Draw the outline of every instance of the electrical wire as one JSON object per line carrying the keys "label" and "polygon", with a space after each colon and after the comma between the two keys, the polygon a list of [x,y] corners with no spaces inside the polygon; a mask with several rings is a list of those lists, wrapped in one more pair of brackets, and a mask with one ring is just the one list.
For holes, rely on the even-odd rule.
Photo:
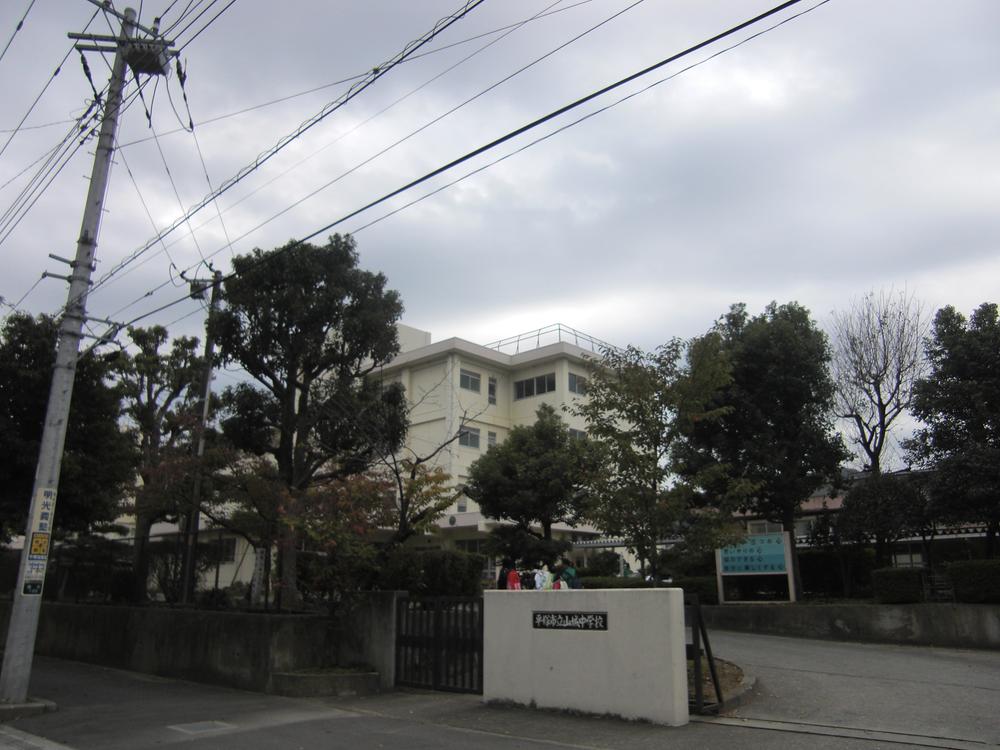
{"label": "electrical wire", "polygon": [[[194,124],[189,102],[185,86],[187,75],[178,57],[176,63],[177,77],[182,93],[183,99],[188,117],[188,122],[193,141],[195,145],[206,183],[211,194],[216,191],[209,175],[207,166]],[[232,247],[232,242],[217,199],[213,197],[213,204],[232,257],[235,254]],[[170,90],[168,85],[168,97],[173,108],[173,101],[170,95]]]}
{"label": "electrical wire", "polygon": [[18,32],[20,32],[28,15],[32,9],[36,1],[37,0],[30,0],[30,2],[22,17],[16,25],[16,26],[4,48],[0,53],[0,61],[2,61]]}
{"label": "electrical wire", "polygon": [[[563,48],[639,4],[643,0],[638,0],[629,6],[559,46],[446,112],[317,189],[304,196],[289,206],[247,230],[234,240],[238,241],[244,239],[311,197],[367,164],[406,140]],[[503,35],[489,42],[410,91],[311,154],[296,162],[228,207],[227,211],[232,209],[258,192],[300,166],[314,156],[333,145],[441,77],[533,20],[552,13],[551,9],[563,0],[557,0],[542,11],[515,24],[507,26]],[[146,292],[139,298],[112,313],[112,317],[165,287],[164,283]],[[115,276],[119,280],[146,264],[151,258],[148,254],[145,260],[139,261]],[[227,232],[227,246],[233,256],[232,241]],[[211,259],[225,248],[221,248],[206,256]],[[92,293],[105,285],[99,284],[92,289]],[[221,211],[218,217],[222,222]],[[193,265],[184,271],[192,270]],[[207,221],[198,227],[206,225]]]}
{"label": "electrical wire", "polygon": [[180,53],[192,43],[208,28],[231,7],[237,0],[230,0],[228,4],[211,19],[197,32],[180,46],[177,51]]}
{"label": "electrical wire", "polygon": [[[644,0],[636,0],[629,5],[559,45],[511,73],[382,149],[297,200],[245,232],[235,239],[238,241],[243,239],[350,175],[431,126],[534,66],[639,5]],[[333,145],[401,102],[516,30],[520,26],[515,26],[502,36],[490,42],[417,87],[341,135],[337,139],[321,148],[320,151]],[[287,170],[264,185],[269,184],[303,163],[315,153],[293,165]],[[219,253],[219,249],[209,254],[209,259]],[[254,191],[241,200],[249,198],[258,191]]]}
{"label": "electrical wire", "polygon": [[[513,29],[518,29],[527,23],[570,10],[594,2],[594,0],[578,0],[580,1],[561,8],[544,11],[512,24],[510,24],[411,56],[405,62],[411,62],[489,36]],[[366,76],[367,72],[346,77],[305,90],[249,106],[233,112],[211,117],[194,124],[200,127],[279,104],[333,87],[358,80]],[[122,149],[149,141],[152,138],[140,138],[120,144]],[[189,130],[183,126],[172,130],[161,132],[160,138]]]}
{"label": "electrical wire", "polygon": [[[41,91],[36,97],[18,124],[0,149],[0,157],[4,153],[25,122],[46,92],[54,79],[60,72],[62,67],[74,50],[75,44],[71,46],[54,71],[47,80]],[[85,31],[90,25],[100,11],[96,11],[85,27]]]}
{"label": "electrical wire", "polygon": [[[222,278],[227,281],[266,263],[271,259],[302,245],[318,236],[374,207],[383,203],[437,176],[561,115],[665,66],[743,30],[802,2],[802,0],[788,0],[771,9],[668,57],[573,101],[553,111],[499,137],[433,170],[323,226],[302,238],[260,258],[256,262],[248,264],[240,273],[233,271]],[[174,300],[133,318],[129,325],[155,315],[184,301],[187,297]],[[831,1],[822,0],[816,5],[750,37],[756,38]],[[650,90],[651,85],[642,90]]]}
{"label": "electrical wire", "polygon": [[280,139],[276,145],[239,170],[236,175],[225,182],[212,194],[205,197],[157,237],[148,241],[106,273],[94,284],[95,288],[105,282],[144,253],[158,241],[181,226],[213,200],[236,185],[304,134],[359,95],[416,51],[482,4],[486,0],[466,0],[463,6],[453,14],[438,21],[429,32],[410,42],[401,51],[384,63],[374,67],[364,80],[357,82],[342,96],[329,103],[318,113],[300,125],[296,130]]}
{"label": "electrical wire", "polygon": [[415,199],[404,204],[389,212],[350,231],[349,234],[354,235],[465,180],[490,168],[581,123],[615,107],[710,61],[808,13],[831,1],[821,0],[818,3],[804,10],[743,39],[677,71],[670,75],[655,81],[631,93],[586,114],[530,142],[499,158],[485,164]]}

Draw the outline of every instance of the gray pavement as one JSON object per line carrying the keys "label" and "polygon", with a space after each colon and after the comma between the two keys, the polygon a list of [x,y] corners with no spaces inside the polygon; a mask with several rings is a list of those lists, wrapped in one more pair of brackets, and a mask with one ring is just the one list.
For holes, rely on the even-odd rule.
{"label": "gray pavement", "polygon": [[403,691],[367,698],[333,700],[282,698],[43,658],[36,659],[31,694],[56,701],[59,711],[0,725],[0,749],[140,750],[183,743],[186,749],[255,750],[309,748],[396,749],[473,747],[488,750],[559,748],[643,750],[671,745],[694,749],[779,748],[855,749],[933,747],[984,750],[1000,743],[1000,655],[983,652],[847,644],[714,632],[712,641],[719,656],[745,665],[758,676],[758,687],[750,700],[727,716],[676,728],[504,706],[484,706],[478,696]]}

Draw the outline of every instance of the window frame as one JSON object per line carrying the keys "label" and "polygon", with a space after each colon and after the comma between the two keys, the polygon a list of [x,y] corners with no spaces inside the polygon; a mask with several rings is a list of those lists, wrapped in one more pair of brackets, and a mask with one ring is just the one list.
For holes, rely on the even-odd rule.
{"label": "window frame", "polygon": [[569,372],[568,377],[568,384],[567,384],[569,392],[579,395],[586,395],[587,391],[588,378],[573,372]]}
{"label": "window frame", "polygon": [[543,395],[557,390],[556,373],[552,372],[522,379],[514,382],[514,401],[533,397],[537,395]]}
{"label": "window frame", "polygon": [[481,439],[481,432],[480,428],[471,427],[465,426],[460,429],[458,442],[461,446],[478,450],[480,449]]}
{"label": "window frame", "polygon": [[[481,393],[481,385],[482,377],[481,373],[463,368],[460,368],[460,372],[459,387],[465,390]],[[476,387],[471,387],[474,381]]]}

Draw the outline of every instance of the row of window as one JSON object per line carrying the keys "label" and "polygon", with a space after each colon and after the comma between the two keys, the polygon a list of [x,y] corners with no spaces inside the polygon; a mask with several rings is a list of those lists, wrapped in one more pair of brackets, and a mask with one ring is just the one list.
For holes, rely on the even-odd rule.
{"label": "row of window", "polygon": [[[480,428],[469,427],[463,427],[459,435],[459,444],[470,448],[479,449],[481,444],[481,432]],[[493,431],[487,431],[487,449],[497,446],[497,433]],[[585,431],[573,428],[569,428],[568,432],[571,438],[576,439],[583,439],[587,436]]]}
{"label": "row of window", "polygon": [[[514,382],[514,398],[517,400],[556,391],[556,380],[555,373],[548,373]],[[460,369],[460,387],[477,393],[481,392],[481,374],[475,371]],[[570,392],[582,395],[586,394],[587,380],[584,376],[569,372],[568,388]],[[487,392],[489,404],[493,405],[497,404],[497,389],[498,381],[496,377],[489,375]]]}

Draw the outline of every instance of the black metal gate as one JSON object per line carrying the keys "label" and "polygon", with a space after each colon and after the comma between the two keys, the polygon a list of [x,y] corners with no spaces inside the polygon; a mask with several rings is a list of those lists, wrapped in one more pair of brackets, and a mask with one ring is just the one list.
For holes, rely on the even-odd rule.
{"label": "black metal gate", "polygon": [[397,603],[396,656],[396,685],[456,692],[483,693],[483,597],[429,597],[400,599]]}

